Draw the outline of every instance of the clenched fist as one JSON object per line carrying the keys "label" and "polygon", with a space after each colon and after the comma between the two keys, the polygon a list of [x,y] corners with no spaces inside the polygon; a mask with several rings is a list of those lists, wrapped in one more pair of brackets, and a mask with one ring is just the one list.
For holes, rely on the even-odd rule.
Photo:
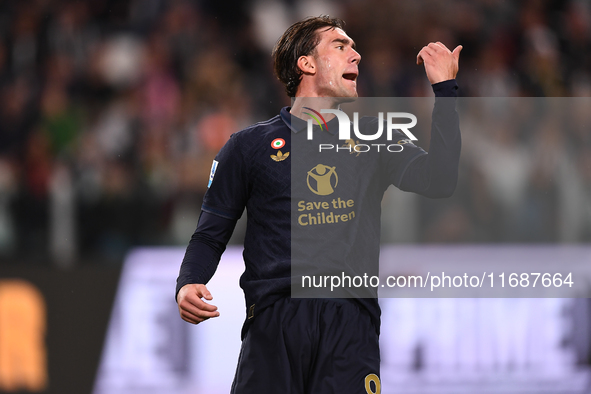
{"label": "clenched fist", "polygon": [[187,284],[181,288],[177,296],[177,301],[180,315],[183,320],[193,324],[198,324],[210,318],[220,316],[216,306],[209,304],[202,300],[202,298],[209,301],[214,299],[204,284]]}

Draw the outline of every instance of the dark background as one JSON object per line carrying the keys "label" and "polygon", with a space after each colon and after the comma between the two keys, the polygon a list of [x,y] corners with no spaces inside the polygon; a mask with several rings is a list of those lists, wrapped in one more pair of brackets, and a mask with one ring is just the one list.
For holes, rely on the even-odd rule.
{"label": "dark background", "polygon": [[42,393],[90,393],[93,386],[119,277],[120,269],[113,267],[85,267],[70,271],[61,271],[46,267],[0,267],[0,280],[16,278],[26,281],[37,288],[44,297],[47,322],[45,340],[47,355],[48,379],[48,388]]}
{"label": "dark background", "polygon": [[[0,261],[4,264],[25,264],[67,266],[85,264],[119,264],[130,246],[186,244],[195,226],[213,157],[230,134],[250,124],[274,116],[289,100],[272,74],[270,54],[272,44],[290,23],[305,16],[327,13],[342,18],[362,57],[359,81],[359,96],[432,96],[423,68],[414,64],[417,52],[430,41],[439,40],[451,48],[463,44],[458,78],[462,96],[532,97],[591,96],[591,14],[589,2],[544,0],[510,1],[497,0],[322,2],[273,1],[268,3],[240,0],[232,2],[141,0],[113,1],[18,0],[0,3]],[[461,204],[432,213],[428,202],[423,201],[416,207],[416,234],[410,239],[391,238],[389,242],[588,242],[591,236],[591,218],[586,217],[573,234],[564,235],[557,231],[562,213],[554,195],[563,185],[554,173],[534,170],[525,177],[526,187],[517,204],[522,213],[533,206],[533,215],[543,215],[546,232],[530,224],[517,233],[504,231],[515,227],[508,219],[513,213],[493,190],[494,184],[477,159],[465,157],[462,164]],[[577,177],[585,189],[589,186],[591,139],[584,124],[579,128],[562,129],[548,135],[535,130],[498,130],[488,137],[505,152],[527,150],[555,139],[573,161]],[[440,214],[462,224],[460,229],[441,231]],[[537,192],[548,196],[540,203]]]}

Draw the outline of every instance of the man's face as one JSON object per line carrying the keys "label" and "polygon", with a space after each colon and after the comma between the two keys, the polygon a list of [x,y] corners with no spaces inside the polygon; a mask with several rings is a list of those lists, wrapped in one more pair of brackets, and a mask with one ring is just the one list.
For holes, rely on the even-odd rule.
{"label": "man's face", "polygon": [[361,57],[355,50],[355,44],[351,38],[340,28],[329,29],[323,28],[318,31],[321,40],[315,49],[313,56],[316,61],[317,72],[315,76],[315,80],[318,94],[322,97],[348,97],[352,98],[358,96],[356,81],[358,74],[358,67]]}

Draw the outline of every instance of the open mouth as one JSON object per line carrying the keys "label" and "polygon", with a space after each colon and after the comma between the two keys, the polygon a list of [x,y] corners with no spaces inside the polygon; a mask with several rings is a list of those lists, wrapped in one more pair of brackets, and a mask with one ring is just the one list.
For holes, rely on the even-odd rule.
{"label": "open mouth", "polygon": [[358,73],[346,73],[344,75],[343,73],[343,78],[354,82],[356,81]]}

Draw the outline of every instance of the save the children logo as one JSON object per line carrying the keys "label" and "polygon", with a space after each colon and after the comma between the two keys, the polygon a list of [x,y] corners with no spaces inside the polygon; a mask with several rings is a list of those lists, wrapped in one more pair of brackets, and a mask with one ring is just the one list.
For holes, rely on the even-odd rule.
{"label": "save the children logo", "polygon": [[[356,215],[355,210],[355,201],[342,196],[340,197],[334,197],[330,200],[324,198],[320,201],[308,200],[302,200],[298,201],[297,208],[298,216],[297,223],[301,226],[310,226],[330,224],[335,224],[339,225],[354,220]],[[322,164],[318,164],[307,173],[307,183],[309,188],[314,194],[322,196],[327,196],[334,193],[339,181],[335,166],[330,166]]]}
{"label": "save the children logo", "polygon": [[334,188],[338,185],[338,176],[336,172],[336,167],[331,167],[323,164],[319,164],[307,172],[307,185],[312,192],[318,195],[324,196],[332,194],[334,192]]}
{"label": "save the children logo", "polygon": [[[321,109],[320,112],[308,107],[303,107],[313,113],[303,112],[313,118],[307,120],[307,140],[313,140],[313,119],[320,126],[321,130],[328,129],[326,121],[322,115],[327,113],[335,115],[338,121],[338,139],[349,142],[357,138],[362,141],[374,141],[382,137],[385,128],[387,142],[392,140],[398,136],[394,134],[395,130],[404,133],[408,139],[399,140],[397,143],[385,144],[345,143],[345,145],[331,144],[319,144],[319,152],[326,150],[334,150],[339,151],[346,150],[351,153],[364,153],[375,149],[379,152],[382,147],[389,152],[401,152],[404,148],[402,144],[418,140],[409,129],[417,125],[417,117],[411,113],[403,112],[378,112],[377,130],[372,134],[364,134],[359,128],[359,113],[354,111],[352,123],[348,115],[341,110],[335,109]],[[406,119],[410,121],[406,123],[395,123],[395,119]],[[354,138],[351,134],[351,125],[353,125],[353,130]]]}

